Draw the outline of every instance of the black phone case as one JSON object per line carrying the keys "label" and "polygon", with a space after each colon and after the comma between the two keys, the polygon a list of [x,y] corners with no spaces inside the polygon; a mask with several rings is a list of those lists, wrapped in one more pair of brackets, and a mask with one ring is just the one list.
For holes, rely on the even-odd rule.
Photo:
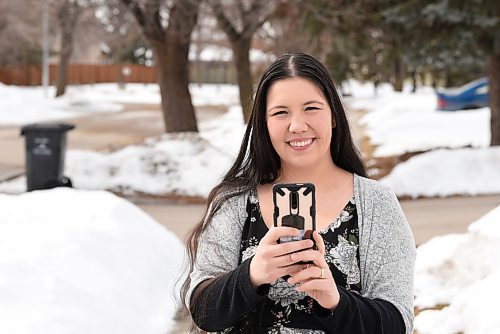
{"label": "black phone case", "polygon": [[274,226],[288,226],[298,228],[301,232],[301,236],[281,237],[279,243],[308,239],[312,239],[312,232],[316,230],[315,189],[313,183],[292,183],[290,184],[277,184],[273,186],[273,194],[274,212],[273,214]]}

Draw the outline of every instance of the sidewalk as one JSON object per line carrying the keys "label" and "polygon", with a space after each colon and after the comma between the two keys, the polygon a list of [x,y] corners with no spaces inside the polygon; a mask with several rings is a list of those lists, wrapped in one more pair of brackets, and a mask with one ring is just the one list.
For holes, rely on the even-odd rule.
{"label": "sidewalk", "polygon": [[11,127],[13,128],[0,128],[0,140],[1,144],[0,163],[0,182],[17,176],[24,173],[24,141],[20,134],[20,128]]}
{"label": "sidewalk", "polygon": [[[145,138],[162,134],[164,130],[162,114],[158,105],[126,105],[124,112],[114,113],[94,114],[77,118],[60,121],[64,123],[75,124],[75,129],[67,133],[67,149],[78,149],[102,151],[112,151],[128,145],[140,142]],[[0,132],[0,141],[2,145],[0,160],[0,182],[24,173],[25,157],[24,137],[20,135],[20,127],[1,127]]]}

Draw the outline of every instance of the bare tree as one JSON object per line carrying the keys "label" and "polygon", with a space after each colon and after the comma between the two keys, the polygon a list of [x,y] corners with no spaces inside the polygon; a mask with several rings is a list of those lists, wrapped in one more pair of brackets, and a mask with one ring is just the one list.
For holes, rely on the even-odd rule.
{"label": "bare tree", "polygon": [[5,3],[4,2],[0,2],[0,35],[7,26],[7,22],[6,7],[7,7]]}
{"label": "bare tree", "polygon": [[253,83],[250,65],[249,53],[254,33],[265,23],[275,10],[278,2],[273,0],[254,0],[250,1],[236,0],[227,1],[215,0],[207,0],[217,20],[220,29],[224,31],[230,42],[233,53],[233,60],[236,66],[237,72],[237,79],[239,88],[240,100],[243,110],[245,121],[248,121],[251,113],[251,102],[253,94]]}
{"label": "bare tree", "polygon": [[141,52],[145,53],[149,48],[147,41],[143,35],[135,17],[132,14],[123,4],[119,3],[118,7],[111,8],[107,7],[102,7],[100,13],[98,14],[100,22],[104,28],[105,34],[101,40],[101,53],[106,56],[106,61],[114,63],[120,63],[127,62],[136,63],[136,62],[150,66],[151,62],[138,62],[138,58],[135,54],[142,48]]}
{"label": "bare tree", "polygon": [[57,73],[56,88],[56,97],[64,95],[67,83],[67,71],[70,58],[73,51],[74,37],[76,26],[77,28],[78,21],[85,9],[78,1],[72,0],[61,0],[55,3],[57,14],[57,20],[61,36],[60,45],[59,61]]}
{"label": "bare tree", "polygon": [[189,81],[189,70],[188,57],[191,34],[197,22],[198,9],[202,0],[173,0],[170,7],[162,6],[163,1],[157,0],[119,0],[127,6],[136,19],[144,35],[152,48],[156,66],[158,70],[158,77],[162,102],[162,107],[166,132],[197,131],[196,119],[188,87]]}
{"label": "bare tree", "polygon": [[[24,0],[14,1],[0,0],[0,66],[8,66],[34,64],[39,64],[40,59],[41,21],[40,19],[42,10],[40,3],[33,3],[32,0]],[[29,7],[29,12],[25,9]]]}

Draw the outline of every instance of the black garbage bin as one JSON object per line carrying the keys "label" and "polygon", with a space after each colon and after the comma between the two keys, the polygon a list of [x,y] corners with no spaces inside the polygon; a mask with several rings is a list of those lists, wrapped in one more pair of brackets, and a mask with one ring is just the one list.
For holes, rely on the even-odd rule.
{"label": "black garbage bin", "polygon": [[51,124],[37,123],[24,126],[21,130],[21,135],[25,136],[26,150],[26,165],[27,189],[28,191],[53,188],[59,186],[71,186],[71,182],[68,177],[63,177],[65,151],[66,147],[66,132],[74,128],[74,125],[66,124]]}

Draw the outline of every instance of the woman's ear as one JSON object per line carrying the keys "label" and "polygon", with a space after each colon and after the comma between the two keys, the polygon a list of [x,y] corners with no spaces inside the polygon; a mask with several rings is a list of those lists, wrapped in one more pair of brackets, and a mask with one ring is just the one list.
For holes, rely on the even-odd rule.
{"label": "woman's ear", "polygon": [[332,113],[332,129],[335,128],[336,128],[336,124],[335,117]]}

